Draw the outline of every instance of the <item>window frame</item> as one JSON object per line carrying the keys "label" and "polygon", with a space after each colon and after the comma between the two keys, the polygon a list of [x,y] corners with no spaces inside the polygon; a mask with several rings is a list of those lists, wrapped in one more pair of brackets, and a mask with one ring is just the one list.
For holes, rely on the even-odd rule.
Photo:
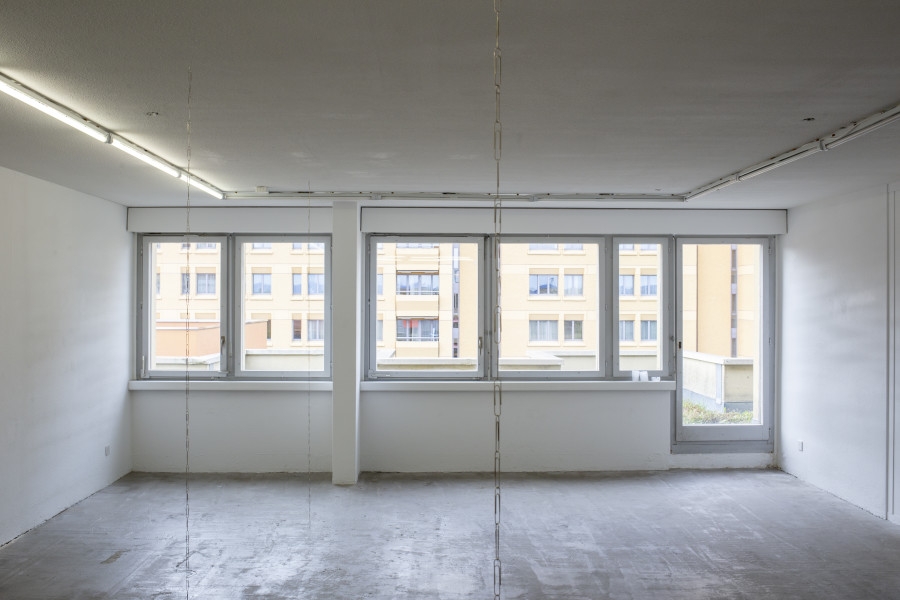
{"label": "window frame", "polygon": [[[366,380],[398,379],[403,380],[460,380],[485,379],[487,370],[487,360],[485,331],[488,327],[486,320],[486,288],[488,270],[486,252],[486,238],[482,235],[456,235],[436,234],[394,235],[390,234],[370,233],[365,238],[365,336],[363,343],[365,350]],[[436,370],[406,371],[377,370],[377,347],[384,342],[377,340],[377,324],[379,312],[377,291],[378,265],[378,257],[384,253],[378,249],[386,243],[434,243],[436,249],[440,243],[477,243],[477,256],[476,260],[479,270],[477,281],[477,309],[476,322],[478,342],[476,356],[477,362],[476,369],[469,371]],[[393,283],[395,290],[397,284],[395,279]],[[383,287],[388,284],[383,279]],[[386,326],[382,322],[382,331]],[[392,326],[396,328],[396,321]]]}
{"label": "window frame", "polygon": [[[309,380],[326,380],[331,378],[332,361],[331,268],[331,236],[296,234],[274,234],[258,235],[241,233],[231,236],[232,242],[231,251],[235,274],[231,292],[232,304],[232,326],[234,343],[232,350],[232,370],[235,379],[245,380],[260,379]],[[307,300],[292,300],[300,303],[300,310],[304,308],[304,302],[318,301],[320,296],[323,303],[324,336],[323,345],[323,371],[274,370],[246,370],[243,363],[244,341],[243,315],[244,311],[243,275],[245,271],[243,244],[250,244],[250,254],[273,254],[275,249],[270,246],[276,243],[291,243],[288,253],[294,257],[299,253],[294,244],[303,243],[309,257],[309,243],[324,242],[324,253],[316,250],[314,254],[323,256],[323,268],[324,294],[310,294],[309,271],[306,272],[306,293],[300,295]],[[306,307],[306,327],[301,326],[301,340],[294,340],[293,335],[293,317],[291,317],[291,341],[319,341],[308,339],[310,310]],[[294,271],[290,271],[291,293],[287,295],[287,299],[296,298],[293,294]],[[254,243],[270,244],[266,249],[253,248]],[[263,297],[274,297],[272,291],[268,294],[262,294]],[[252,276],[248,284],[252,286]],[[274,279],[270,285],[274,287]],[[296,266],[291,263],[290,268]]]}
{"label": "window frame", "polygon": [[[190,371],[190,380],[213,380],[244,381],[280,379],[287,380],[331,380],[332,367],[331,236],[327,234],[285,234],[265,235],[205,232],[188,234],[170,233],[166,234],[140,233],[136,234],[136,269],[137,275],[135,339],[135,377],[142,380],[185,380],[185,370],[181,368],[175,370],[149,369],[153,339],[150,330],[150,317],[155,315],[155,304],[158,299],[155,285],[156,245],[166,243],[181,244],[180,252],[185,252],[183,244],[190,244],[192,256],[195,252],[209,256],[211,249],[203,248],[198,251],[193,249],[194,243],[219,243],[221,250],[216,270],[220,335],[220,350],[219,369],[214,371]],[[324,347],[324,371],[247,371],[240,368],[240,355],[243,343],[242,314],[242,275],[243,261],[240,255],[241,242],[261,242],[311,242],[324,244],[323,250],[315,249],[312,254],[322,256],[325,292],[321,297],[325,339],[321,341]],[[209,299],[207,294],[196,295],[196,277],[192,277],[190,298],[199,297]],[[272,252],[258,249],[254,252],[264,254]],[[180,293],[176,298],[185,299]]]}
{"label": "window frame", "polygon": [[[219,279],[218,283],[219,289],[218,299],[220,338],[230,339],[230,321],[227,310],[228,254],[228,235],[188,234],[186,235],[139,235],[138,278],[141,287],[138,292],[139,304],[138,310],[139,322],[137,329],[137,372],[141,379],[185,379],[186,369],[150,369],[150,363],[155,339],[150,333],[150,315],[155,316],[155,304],[158,299],[155,286],[156,263],[152,260],[156,253],[156,245],[167,243],[181,244],[181,251],[187,250],[192,256],[196,250],[191,250],[190,246],[196,243],[220,243],[218,271]],[[189,370],[189,379],[215,379],[224,377],[228,371],[228,362],[227,343],[220,343],[219,370]],[[191,286],[189,282],[188,304],[195,293],[191,293]],[[183,284],[183,275],[178,280],[179,290]],[[178,293],[178,299],[184,299],[185,295]],[[201,251],[208,256],[209,250],[205,249]],[[184,244],[189,244],[186,250]]]}
{"label": "window frame", "polygon": [[[775,241],[773,236],[693,236],[677,238],[675,257],[676,277],[675,303],[676,338],[676,387],[673,414],[672,453],[757,452],[771,452],[774,448],[775,347]],[[763,421],[759,424],[733,424],[683,425],[682,413],[683,401],[683,313],[681,306],[683,287],[683,246],[695,244],[759,244],[761,248],[760,307],[763,312],[760,335],[761,371],[760,389]]]}
{"label": "window frame", "polygon": [[[656,300],[658,308],[657,325],[657,341],[660,358],[660,369],[645,369],[650,377],[671,380],[675,375],[674,339],[675,333],[675,326],[673,317],[675,288],[674,283],[674,250],[675,236],[610,236],[611,250],[611,276],[617,284],[616,291],[612,298],[611,311],[611,321],[617,324],[615,338],[612,345],[612,373],[614,378],[630,380],[632,371],[620,369],[621,350],[618,332],[618,322],[622,320],[620,308],[620,298],[639,301],[644,297],[638,293],[631,296],[620,296],[618,287],[620,256],[619,244],[631,245],[633,249],[625,251],[631,256],[643,252],[642,245],[660,245],[660,255],[656,274],[657,282],[657,292],[655,296],[646,296]],[[640,324],[634,326],[634,342],[641,344]],[[632,273],[635,291],[639,291],[640,279]],[[637,319],[631,318],[632,323]]]}
{"label": "window frame", "polygon": [[[587,256],[591,252],[586,246],[593,243],[597,245],[596,266],[597,270],[596,285],[596,306],[579,307],[578,312],[583,313],[581,344],[588,346],[593,338],[585,335],[585,324],[591,311],[596,311],[597,322],[596,344],[597,368],[590,370],[537,370],[499,369],[499,356],[493,356],[494,344],[487,345],[491,357],[488,379],[513,381],[520,380],[551,381],[608,379],[608,356],[610,329],[608,322],[608,311],[610,290],[608,284],[608,235],[515,235],[500,235],[501,253],[502,262],[502,244],[529,244],[526,253],[541,256],[558,254],[561,261],[572,256]],[[544,296],[538,295],[527,297],[545,299],[549,302],[564,301],[568,298],[586,298],[587,283],[582,272],[582,296],[564,296],[564,285],[566,267],[560,266],[557,295]],[[566,345],[564,327],[566,311],[561,308],[557,317],[557,341],[562,352],[571,351],[575,349]],[[488,315],[492,312],[498,290],[494,275],[493,256],[489,256],[490,292]],[[565,251],[565,244],[582,244],[582,251]],[[535,244],[555,244],[556,250],[531,248]],[[492,332],[486,330],[484,336],[486,342],[491,339]],[[487,236],[486,243],[493,248],[493,236]],[[503,335],[501,330],[501,348]],[[527,337],[530,341],[530,330]]]}

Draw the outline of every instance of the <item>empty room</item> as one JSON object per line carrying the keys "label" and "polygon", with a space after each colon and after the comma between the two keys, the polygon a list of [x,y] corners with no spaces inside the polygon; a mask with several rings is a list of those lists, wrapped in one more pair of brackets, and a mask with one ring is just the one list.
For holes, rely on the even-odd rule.
{"label": "empty room", "polygon": [[245,1],[231,0],[1,0],[0,16],[0,599],[570,599],[658,600],[900,599],[897,414],[900,145],[900,4],[880,1],[520,0]]}

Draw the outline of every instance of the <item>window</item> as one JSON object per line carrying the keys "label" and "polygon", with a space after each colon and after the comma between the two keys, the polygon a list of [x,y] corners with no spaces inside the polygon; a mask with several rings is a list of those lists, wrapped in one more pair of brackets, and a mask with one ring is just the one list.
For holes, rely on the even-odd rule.
{"label": "window", "polygon": [[657,341],[657,320],[641,320],[641,341]]}
{"label": "window", "polygon": [[439,288],[439,273],[405,273],[397,272],[397,295],[438,295],[440,291]]}
{"label": "window", "polygon": [[311,319],[307,321],[308,339],[311,341],[319,341],[324,340],[324,320],[320,319]]}
{"label": "window", "polygon": [[308,276],[308,295],[323,295],[325,292],[325,285],[324,274],[320,273],[310,273]]}
{"label": "window", "polygon": [[565,251],[582,251],[583,249],[583,244],[574,244],[566,243],[568,244],[564,244],[563,249]]}
{"label": "window", "polygon": [[367,361],[369,377],[440,378],[478,377],[484,370],[483,304],[485,297],[482,279],[483,238],[404,236],[381,236],[371,235],[368,244],[368,311]]}
{"label": "window", "polygon": [[224,361],[220,341],[222,307],[222,298],[216,292],[217,276],[221,271],[223,259],[222,240],[205,239],[204,243],[212,246],[201,253],[188,255],[184,250],[192,244],[176,236],[155,236],[142,238],[143,255],[142,272],[153,274],[153,278],[142,279],[146,288],[141,290],[141,325],[139,339],[141,346],[138,352],[138,371],[143,377],[156,376],[183,376],[186,368],[199,377],[220,374]]}
{"label": "window", "polygon": [[[633,371],[645,371],[656,376],[669,376],[673,368],[659,334],[658,328],[664,316],[665,298],[661,296],[660,274],[665,272],[668,244],[662,239],[632,240],[637,243],[620,243],[614,239],[614,247],[617,251],[613,261],[619,273],[620,294],[614,298],[615,319],[619,321],[620,334],[618,343],[614,347],[614,375],[620,377],[630,377]],[[639,248],[640,252],[623,252],[623,248]],[[635,295],[635,284],[639,285],[639,295]]]}
{"label": "window", "polygon": [[583,320],[564,320],[564,339],[567,341],[583,341]]}
{"label": "window", "polygon": [[544,274],[534,274],[529,276],[529,295],[549,295],[556,296],[558,293],[558,275]]}
{"label": "window", "polygon": [[634,251],[635,247],[633,243],[623,243],[619,244],[619,251]]}
{"label": "window", "polygon": [[565,292],[565,296],[583,296],[583,280],[584,278],[582,274],[567,274],[564,276]]}
{"label": "window", "polygon": [[214,295],[216,292],[216,278],[215,273],[197,273],[197,286],[196,291],[197,295]]}
{"label": "window", "polygon": [[[238,376],[273,377],[326,376],[330,365],[328,335],[327,310],[330,303],[325,298],[329,244],[318,240],[306,241],[268,235],[263,239],[237,236],[241,293],[241,306],[235,311],[243,320],[235,326],[239,333],[235,362]],[[297,252],[298,248],[314,249],[318,243],[321,252]]]}
{"label": "window", "polygon": [[529,341],[533,342],[537,341],[541,342],[546,341],[558,341],[558,320],[529,320]]}
{"label": "window", "polygon": [[601,377],[605,361],[602,340],[607,330],[602,317],[606,285],[603,280],[605,261],[600,258],[606,247],[605,241],[582,242],[579,252],[553,252],[566,244],[562,238],[555,244],[545,238],[539,244],[526,238],[500,242],[500,316],[502,333],[498,358],[491,365],[502,378],[530,378]]}
{"label": "window", "polygon": [[439,321],[436,319],[398,319],[397,324],[397,341],[439,341]]}
{"label": "window", "polygon": [[[318,270],[318,288],[323,290],[327,287],[330,244],[322,236],[300,242],[285,236],[203,236],[201,241],[186,241],[184,236],[142,235],[142,247],[140,312],[142,324],[139,333],[138,368],[142,377],[182,378],[186,368],[196,377],[328,377],[330,368],[329,303],[325,296],[298,298],[300,274]],[[297,243],[321,244],[323,251],[313,254],[291,252]],[[203,251],[188,254],[184,245]],[[308,316],[310,332],[303,331]],[[267,251],[257,252],[262,245]]]}
{"label": "window", "polygon": [[710,239],[679,240],[677,261],[677,356],[676,425],[674,450],[689,449],[699,443],[724,442],[747,451],[771,451],[773,444],[771,423],[773,412],[772,344],[771,239]]}
{"label": "window", "polygon": [[252,273],[252,294],[257,295],[271,295],[271,273]]}
{"label": "window", "polygon": [[324,251],[324,243],[322,242],[312,242],[308,244],[308,247],[311,252],[320,252]]}

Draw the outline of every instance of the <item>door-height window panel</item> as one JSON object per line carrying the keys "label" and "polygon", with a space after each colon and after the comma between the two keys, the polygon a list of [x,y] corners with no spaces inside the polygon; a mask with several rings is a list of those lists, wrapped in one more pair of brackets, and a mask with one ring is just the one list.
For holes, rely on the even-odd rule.
{"label": "door-height window panel", "polygon": [[[144,237],[143,248],[143,267],[145,276],[142,332],[141,371],[143,376],[182,376],[187,368],[193,376],[220,375],[224,369],[221,339],[223,334],[223,295],[220,291],[223,269],[224,239],[192,236],[188,242],[184,237],[154,237]],[[155,280],[151,286],[149,278],[151,274]]]}
{"label": "door-height window panel", "polygon": [[630,376],[631,371],[647,371],[656,375],[670,375],[672,362],[665,357],[667,345],[661,334],[661,326],[665,324],[666,300],[664,296],[668,239],[654,239],[614,238],[614,265],[618,275],[619,293],[614,299],[616,313],[613,319],[619,322],[619,335],[614,354],[616,376]]}
{"label": "door-height window panel", "polygon": [[483,286],[482,281],[483,239],[416,236],[391,237],[371,236],[369,252],[369,336],[369,375],[373,377],[475,377],[482,373],[482,324]]}
{"label": "door-height window panel", "polygon": [[676,441],[770,440],[770,407],[766,369],[771,349],[767,343],[769,322],[767,295],[767,251],[769,240],[735,240],[684,240],[679,246],[678,267],[679,271],[678,310],[679,364]]}
{"label": "door-height window panel", "polygon": [[[596,241],[580,241],[576,244],[561,239],[556,243],[536,243],[524,238],[500,242],[500,275],[499,288],[501,329],[499,357],[495,364],[502,377],[600,377],[603,362],[601,339],[604,330],[600,308],[605,287],[600,256],[601,244]],[[578,315],[577,320],[566,315]]]}
{"label": "door-height window panel", "polygon": [[328,352],[329,325],[327,293],[328,255],[325,242],[289,237],[268,236],[264,238],[238,237],[236,245],[239,276],[236,309],[239,345],[236,368],[238,375],[291,377],[324,376],[330,363]]}

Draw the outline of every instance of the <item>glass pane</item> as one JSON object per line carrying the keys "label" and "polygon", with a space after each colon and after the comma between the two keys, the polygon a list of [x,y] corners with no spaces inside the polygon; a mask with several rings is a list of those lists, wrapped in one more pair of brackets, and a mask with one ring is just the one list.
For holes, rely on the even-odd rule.
{"label": "glass pane", "polygon": [[243,324],[243,346],[239,352],[243,371],[291,371],[300,373],[325,371],[325,340],[326,336],[324,299],[325,283],[323,243],[271,242],[241,243],[242,267],[241,279]]}
{"label": "glass pane", "polygon": [[220,371],[221,281],[219,275],[221,260],[221,244],[217,242],[190,243],[186,242],[161,242],[149,244],[149,272],[154,283],[154,291],[149,298],[150,304],[148,329],[149,345],[148,370],[171,371],[197,370]]}
{"label": "glass pane", "polygon": [[619,371],[657,371],[662,369],[660,343],[658,336],[658,325],[661,321],[662,255],[660,244],[641,243],[634,252],[635,244],[619,244],[618,272],[619,292],[618,314],[619,324]]}
{"label": "glass pane", "polygon": [[380,371],[478,371],[479,308],[478,303],[479,261],[477,243],[419,241],[402,243],[377,243],[377,294],[376,369]]}
{"label": "glass pane", "polygon": [[758,244],[701,244],[682,246],[682,376],[683,424],[761,424],[760,386],[761,382],[761,282],[762,246]]}
{"label": "glass pane", "polygon": [[499,367],[501,371],[598,371],[600,363],[598,319],[599,311],[599,245],[595,243],[578,244],[581,251],[571,252],[573,244],[555,244],[501,243],[501,337]]}

